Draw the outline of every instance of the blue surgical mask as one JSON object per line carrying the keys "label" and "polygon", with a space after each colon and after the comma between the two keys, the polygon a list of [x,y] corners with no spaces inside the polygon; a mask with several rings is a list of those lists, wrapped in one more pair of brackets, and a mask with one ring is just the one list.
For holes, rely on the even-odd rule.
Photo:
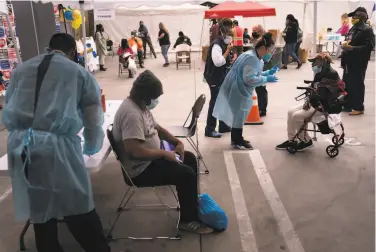
{"label": "blue surgical mask", "polygon": [[313,65],[312,70],[314,73],[315,74],[320,73],[322,71],[322,67],[314,66]]}
{"label": "blue surgical mask", "polygon": [[272,54],[270,53],[266,53],[263,57],[263,61],[265,62],[269,62],[271,59],[272,58]]}
{"label": "blue surgical mask", "polygon": [[151,99],[151,101],[149,105],[146,105],[146,108],[150,110],[154,109],[158,104],[159,102],[158,98],[154,99]]}

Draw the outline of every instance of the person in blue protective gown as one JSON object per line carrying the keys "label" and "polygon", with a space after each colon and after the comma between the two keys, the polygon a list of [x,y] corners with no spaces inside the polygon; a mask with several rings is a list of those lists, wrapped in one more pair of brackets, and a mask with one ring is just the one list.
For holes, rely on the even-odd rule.
{"label": "person in blue protective gown", "polygon": [[232,127],[231,132],[231,143],[234,148],[239,149],[252,149],[252,146],[249,141],[245,140],[242,135],[244,123],[252,105],[252,95],[255,88],[271,82],[277,82],[278,78],[274,74],[278,71],[278,67],[276,66],[267,71],[263,71],[264,62],[269,62],[274,52],[274,43],[271,33],[266,33],[255,42],[255,49],[242,54],[235,62],[223,82],[218,95],[213,112],[213,116],[219,120],[223,121],[227,125]]}
{"label": "person in blue protective gown", "polygon": [[[18,66],[12,73],[9,86],[6,93],[6,101],[3,113],[3,122],[8,130],[8,167],[12,182],[15,211],[17,220],[25,220],[30,219],[34,226],[36,245],[38,252],[59,252],[63,251],[58,241],[57,218],[64,218],[72,234],[85,252],[109,252],[110,248],[103,233],[102,225],[94,205],[90,177],[85,165],[83,155],[93,155],[101,149],[104,137],[104,133],[101,126],[104,118],[100,98],[100,89],[94,77],[84,68],[77,64],[76,42],[73,37],[67,34],[59,33],[52,36],[47,53],[35,57]],[[82,151],[81,138],[77,135],[83,127],[84,147]]]}

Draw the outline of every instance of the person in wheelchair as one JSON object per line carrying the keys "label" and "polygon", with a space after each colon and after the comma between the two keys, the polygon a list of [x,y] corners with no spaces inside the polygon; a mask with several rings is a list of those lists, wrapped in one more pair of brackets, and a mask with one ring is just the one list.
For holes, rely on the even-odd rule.
{"label": "person in wheelchair", "polygon": [[[184,144],[156,122],[151,112],[158,104],[158,99],[163,93],[162,83],[151,71],[147,70],[138,76],[133,84],[129,97],[125,99],[119,108],[115,116],[113,126],[113,135],[115,148],[118,152],[117,154],[124,168],[136,186],[141,187],[149,187],[167,185],[175,185],[177,192],[180,205],[181,221],[179,227],[184,230],[202,234],[212,233],[214,230],[206,226],[199,221],[198,212],[198,166],[196,156],[192,153],[184,150]],[[174,152],[168,151],[161,149],[161,139],[173,145],[175,148]],[[127,180],[127,176],[123,170],[124,179]],[[176,155],[180,156],[179,161]]]}
{"label": "person in wheelchair", "polygon": [[121,41],[121,45],[118,50],[117,53],[117,54],[119,57],[119,63],[123,64],[123,68],[126,69],[128,69],[129,73],[129,78],[133,78],[133,72],[129,69],[128,68],[129,64],[129,60],[130,58],[133,59],[134,55],[134,53],[132,49],[129,45],[127,40],[126,39],[122,39]]}
{"label": "person in wheelchair", "polygon": [[[320,53],[308,61],[312,63],[312,70],[314,73],[314,81],[305,81],[306,83],[311,84],[311,88],[309,99],[302,105],[288,109],[287,128],[287,132],[288,140],[276,146],[276,150],[285,150],[294,141],[296,133],[297,134],[307,118],[310,118],[315,109],[321,103],[325,111],[329,111],[334,101],[333,98],[338,90],[338,85],[340,78],[337,71],[330,66],[333,62],[330,56],[325,53]],[[307,131],[301,130],[297,138],[301,140],[298,144],[298,151],[313,147],[313,143]],[[318,115],[322,112],[318,111],[316,115]]]}

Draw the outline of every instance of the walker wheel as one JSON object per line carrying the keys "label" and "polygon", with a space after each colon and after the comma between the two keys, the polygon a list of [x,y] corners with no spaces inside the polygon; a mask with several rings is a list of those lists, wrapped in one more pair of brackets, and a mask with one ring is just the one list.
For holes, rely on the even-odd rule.
{"label": "walker wheel", "polygon": [[289,146],[285,149],[291,154],[295,154],[296,153],[298,149],[297,150],[297,146]]}
{"label": "walker wheel", "polygon": [[343,136],[339,137],[333,136],[332,141],[334,145],[342,146],[344,143],[344,138]]}
{"label": "walker wheel", "polygon": [[335,145],[329,145],[326,149],[326,151],[327,155],[331,158],[333,158],[337,156],[338,156],[339,152],[338,146],[337,148]]}

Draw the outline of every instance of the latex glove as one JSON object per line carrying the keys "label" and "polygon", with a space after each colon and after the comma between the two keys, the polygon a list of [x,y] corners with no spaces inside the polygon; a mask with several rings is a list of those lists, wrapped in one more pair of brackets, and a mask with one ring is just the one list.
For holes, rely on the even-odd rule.
{"label": "latex glove", "polygon": [[91,156],[99,152],[99,150],[96,150],[87,146],[86,141],[84,144],[83,150],[83,154],[89,156]]}
{"label": "latex glove", "polygon": [[342,49],[345,51],[352,51],[353,49],[354,48],[350,45],[346,44],[342,46]]}
{"label": "latex glove", "polygon": [[278,65],[276,65],[271,69],[269,70],[268,75],[274,75],[278,70],[279,72],[279,68]]}
{"label": "latex glove", "polygon": [[266,77],[266,81],[270,83],[274,83],[278,81],[279,80],[276,76],[272,75],[270,75]]}

